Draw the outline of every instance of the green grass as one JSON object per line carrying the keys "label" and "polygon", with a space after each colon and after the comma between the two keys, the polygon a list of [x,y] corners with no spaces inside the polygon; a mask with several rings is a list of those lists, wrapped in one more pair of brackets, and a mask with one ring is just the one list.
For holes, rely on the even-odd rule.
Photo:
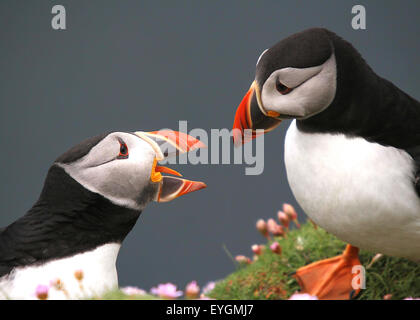
{"label": "green grass", "polygon": [[99,297],[94,297],[91,299],[96,300],[155,300],[159,299],[159,298],[153,295],[145,294],[147,295],[128,295],[124,293],[120,290],[112,290],[114,291],[110,291]]}
{"label": "green grass", "polygon": [[[262,254],[252,264],[238,265],[237,270],[218,283],[213,291],[209,295],[212,299],[286,299],[292,294],[300,289],[298,283],[289,275],[299,268],[312,262],[331,257],[341,253],[346,244],[320,228],[315,229],[311,223],[304,223],[301,228],[288,232],[286,238],[276,238],[282,248],[282,254],[278,255],[271,252],[267,244]],[[406,259],[383,256],[366,270],[366,289],[361,291],[357,299],[382,299],[387,294],[392,294],[392,299],[402,299],[408,297],[420,297],[420,265]],[[361,263],[367,268],[375,254],[369,252],[361,251],[360,256]]]}

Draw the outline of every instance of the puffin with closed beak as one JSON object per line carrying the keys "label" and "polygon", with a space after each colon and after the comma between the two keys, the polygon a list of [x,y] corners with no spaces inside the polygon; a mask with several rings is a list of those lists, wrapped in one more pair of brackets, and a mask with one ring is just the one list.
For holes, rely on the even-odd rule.
{"label": "puffin with closed beak", "polygon": [[293,119],[286,133],[284,158],[288,182],[297,201],[309,217],[320,226],[349,244],[342,255],[314,263],[297,270],[295,276],[303,290],[322,299],[349,299],[360,291],[352,289],[353,267],[359,265],[358,252],[360,248],[393,256],[403,257],[420,262],[420,103],[390,82],[375,73],[351,44],[330,31],[322,28],[312,28],[288,37],[263,52],[257,62],[255,79],[237,110],[234,122],[234,144],[241,144],[265,132],[271,131],[285,119]]}
{"label": "puffin with closed beak", "polygon": [[[181,174],[157,163],[172,155],[186,152],[206,146],[196,139],[183,133],[167,130],[152,132],[115,132],[103,134],[86,140],[77,145],[58,158],[49,169],[42,192],[38,200],[27,214],[8,226],[0,230],[0,297],[6,299],[36,299],[35,293],[38,285],[49,286],[48,299],[72,299],[101,294],[106,291],[118,287],[116,262],[121,243],[134,226],[142,211],[150,201],[165,202],[186,194],[207,187],[204,183],[180,178]],[[163,172],[173,176],[162,176]]]}

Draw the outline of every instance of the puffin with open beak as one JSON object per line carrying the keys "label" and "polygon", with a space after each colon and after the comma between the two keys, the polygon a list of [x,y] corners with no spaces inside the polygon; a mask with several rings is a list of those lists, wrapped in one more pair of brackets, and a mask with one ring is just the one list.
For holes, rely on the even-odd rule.
{"label": "puffin with open beak", "polygon": [[322,299],[349,299],[361,290],[352,288],[353,267],[360,265],[358,254],[359,248],[420,262],[420,103],[387,80],[382,78],[375,73],[351,44],[330,31],[322,28],[313,28],[290,36],[263,52],[257,62],[255,79],[237,110],[234,122],[234,144],[244,143],[257,136],[256,128],[266,132],[271,131],[286,119],[293,119],[286,134],[284,157],[288,181],[295,198],[306,213],[315,223],[349,244],[342,255],[314,263],[297,270],[295,276],[303,290]]}
{"label": "puffin with open beak", "polygon": [[0,230],[0,298],[9,299],[35,299],[38,285],[49,287],[48,299],[72,299],[101,294],[108,290],[118,288],[116,264],[117,256],[123,240],[134,226],[143,209],[151,201],[166,202],[206,187],[205,183],[181,178],[181,174],[174,170],[158,164],[167,157],[206,146],[200,141],[183,133],[167,130],[151,132],[114,132],[104,134],[85,140],[57,158],[49,170],[39,199],[27,214],[8,226]]}

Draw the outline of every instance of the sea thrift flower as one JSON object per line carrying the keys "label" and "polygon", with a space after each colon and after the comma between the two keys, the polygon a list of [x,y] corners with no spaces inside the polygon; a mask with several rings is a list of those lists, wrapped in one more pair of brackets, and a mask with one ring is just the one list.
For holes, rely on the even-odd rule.
{"label": "sea thrift flower", "polygon": [[145,295],[147,294],[146,291],[136,287],[131,286],[127,286],[120,289],[123,293],[130,296],[133,295]]}
{"label": "sea thrift flower", "polygon": [[50,281],[50,286],[56,289],[57,290],[62,290],[63,286],[63,285],[62,281],[58,278],[54,279]]}
{"label": "sea thrift flower", "polygon": [[38,285],[36,288],[35,293],[36,297],[40,300],[44,300],[48,299],[48,297],[49,287],[44,285]]}
{"label": "sea thrift flower", "polygon": [[318,300],[318,298],[309,294],[305,293],[295,293],[287,300]]}
{"label": "sea thrift flower", "polygon": [[58,291],[60,291],[65,295],[67,299],[70,299],[69,295],[67,291],[64,286],[64,283],[58,278],[57,278],[50,281],[50,286]]}
{"label": "sea thrift flower", "polygon": [[202,292],[204,294],[206,294],[210,292],[215,288],[216,284],[214,281],[211,281],[209,282],[203,287]]}
{"label": "sea thrift flower", "polygon": [[270,248],[272,252],[277,254],[281,254],[282,250],[282,249],[279,243],[277,242],[273,242],[270,246]]}
{"label": "sea thrift flower", "polygon": [[367,269],[369,268],[377,261],[384,256],[382,255],[384,254],[379,253],[375,255],[370,262],[366,267]]}
{"label": "sea thrift flower", "polygon": [[269,232],[274,236],[280,236],[284,235],[284,231],[282,227],[278,224],[277,223],[274,219],[269,219],[267,222],[267,227]]}
{"label": "sea thrift flower", "polygon": [[183,292],[182,291],[178,291],[176,285],[175,285],[171,283],[167,283],[165,284],[160,284],[156,287],[151,288],[151,293],[165,299],[174,299],[179,297],[182,296]]}
{"label": "sea thrift flower", "polygon": [[254,254],[259,255],[262,253],[263,246],[261,245],[254,244],[251,248]]}
{"label": "sea thrift flower", "polygon": [[238,263],[242,263],[249,264],[251,263],[251,260],[247,257],[243,255],[239,255],[235,257],[235,259]]}
{"label": "sea thrift flower", "polygon": [[76,272],[75,270],[74,276],[78,281],[82,281],[84,277],[84,274],[82,270],[77,270]]}
{"label": "sea thrift flower", "polygon": [[265,237],[268,238],[269,234],[268,233],[267,223],[262,219],[259,219],[256,224],[256,227],[259,232]]}
{"label": "sea thrift flower", "polygon": [[188,283],[185,289],[185,296],[189,299],[194,299],[198,298],[200,291],[200,287],[198,286],[196,281],[191,281],[193,282]]}
{"label": "sea thrift flower", "polygon": [[297,228],[300,228],[300,223],[299,225],[297,214],[293,206],[289,204],[285,203],[284,205],[283,203],[283,211],[288,215],[290,220],[291,220],[296,224]]}
{"label": "sea thrift flower", "polygon": [[289,227],[290,219],[288,215],[282,211],[278,211],[277,215],[278,219],[283,226],[288,229]]}

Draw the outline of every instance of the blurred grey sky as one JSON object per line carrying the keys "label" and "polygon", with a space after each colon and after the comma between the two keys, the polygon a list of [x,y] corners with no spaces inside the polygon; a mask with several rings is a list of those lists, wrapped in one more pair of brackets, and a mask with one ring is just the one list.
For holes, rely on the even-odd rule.
{"label": "blurred grey sky", "polygon": [[[178,120],[188,120],[189,129],[231,128],[236,108],[253,79],[256,60],[262,51],[288,35],[313,26],[326,27],[353,43],[376,72],[419,100],[419,54],[420,50],[418,17],[420,2],[406,1],[249,1],[210,2],[198,1],[31,1],[1,0],[0,5],[0,141],[2,153],[0,171],[2,185],[0,195],[0,226],[5,226],[24,214],[38,198],[48,168],[56,157],[83,139],[107,131],[154,130],[162,128],[178,129]],[[260,176],[244,176],[244,165],[206,165],[177,167],[188,178],[205,181],[208,185],[207,189],[164,204],[150,204],[143,213],[136,226],[126,239],[119,256],[118,265],[120,285],[134,285],[147,289],[161,282],[171,281],[182,287],[190,280],[197,280],[201,286],[208,281],[222,278],[235,269],[223,248],[223,244],[233,254],[251,254],[250,245],[264,241],[255,229],[256,219],[273,217],[283,202],[296,203],[287,183],[283,161],[283,140],[289,123],[285,122],[276,130],[265,137],[265,171]],[[357,32],[351,28],[351,7],[358,3],[365,5],[367,12],[367,30]],[[51,9],[54,4],[64,5],[67,12],[67,31],[56,31],[51,28]]]}

